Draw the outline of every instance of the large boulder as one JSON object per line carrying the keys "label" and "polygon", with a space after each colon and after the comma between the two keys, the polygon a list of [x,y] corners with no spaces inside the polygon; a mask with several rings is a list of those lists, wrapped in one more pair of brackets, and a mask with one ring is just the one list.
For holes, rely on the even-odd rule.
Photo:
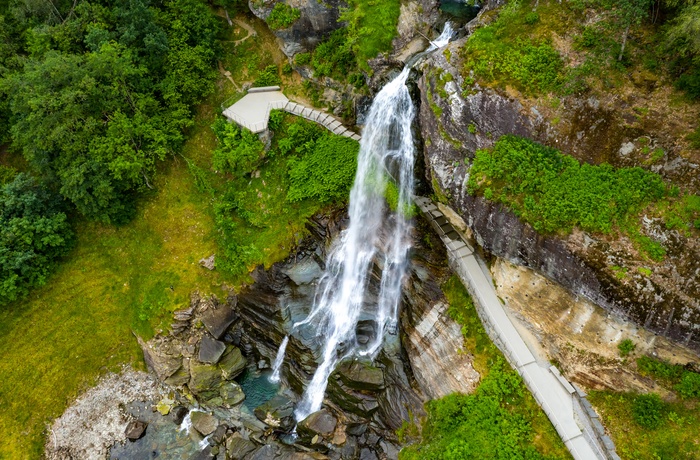
{"label": "large boulder", "polygon": [[219,367],[221,370],[222,374],[225,379],[230,380],[239,375],[246,367],[246,360],[243,356],[240,349],[234,346],[228,346],[219,362]]}
{"label": "large boulder", "polygon": [[214,432],[217,428],[219,424],[218,420],[212,415],[204,412],[198,411],[191,411],[190,418],[192,423],[192,427],[200,433],[201,435],[206,436]]}
{"label": "large boulder", "polygon": [[191,392],[198,396],[206,398],[217,396],[219,392],[218,389],[222,381],[222,372],[217,366],[210,364],[203,364],[192,361],[190,364],[190,380],[188,386]]}
{"label": "large boulder", "polygon": [[237,383],[233,382],[226,382],[221,385],[219,393],[222,400],[222,404],[225,406],[232,407],[237,405],[241,403],[245,399],[245,395],[241,387]]}
{"label": "large boulder", "polygon": [[295,421],[293,417],[294,405],[293,401],[284,395],[277,395],[265,403],[255,408],[254,413],[259,420],[274,428],[278,428],[285,431],[291,430],[294,426]]}
{"label": "large boulder", "polygon": [[331,413],[324,409],[323,409],[311,414],[303,420],[298,423],[297,428],[297,432],[301,440],[308,442],[317,437],[327,439],[331,438],[337,424],[337,420]]}
{"label": "large boulder", "polygon": [[229,327],[238,317],[238,316],[234,310],[236,303],[235,296],[229,299],[228,304],[220,305],[216,308],[210,308],[201,316],[201,320],[205,327],[212,336],[217,339],[221,338]]}
{"label": "large boulder", "polygon": [[338,366],[336,372],[344,383],[350,388],[358,390],[377,391],[383,389],[385,385],[384,380],[384,375],[383,370],[377,367],[373,366],[369,360],[353,360],[349,361],[345,361]]}
{"label": "large boulder", "polygon": [[139,439],[144,436],[148,423],[140,420],[131,420],[128,424],[125,430],[125,435],[128,440],[133,442]]}
{"label": "large boulder", "polygon": [[259,447],[253,442],[245,438],[238,432],[229,437],[226,443],[226,450],[228,457],[232,460],[244,460],[250,458],[250,455]]}
{"label": "large boulder", "polygon": [[226,345],[222,342],[215,339],[205,334],[200,341],[198,358],[200,362],[214,364],[218,362],[226,349]]}

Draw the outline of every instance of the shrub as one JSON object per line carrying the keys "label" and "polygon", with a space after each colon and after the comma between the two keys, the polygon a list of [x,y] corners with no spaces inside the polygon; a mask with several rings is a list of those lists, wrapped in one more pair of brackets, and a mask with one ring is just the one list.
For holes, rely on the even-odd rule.
{"label": "shrub", "polygon": [[643,394],[636,397],[633,403],[632,412],[634,420],[641,426],[650,429],[655,429],[660,426],[662,420],[663,404],[658,394],[651,393],[649,394]]}
{"label": "shrub", "polygon": [[683,398],[696,398],[700,397],[700,374],[694,372],[687,371],[683,375],[680,381],[674,388]]}
{"label": "shrub", "polygon": [[12,181],[17,174],[17,171],[13,168],[0,165],[0,186],[1,186]]}
{"label": "shrub", "polygon": [[285,3],[280,2],[276,3],[266,20],[267,23],[272,30],[277,30],[287,28],[293,24],[296,20],[300,18],[301,14],[300,10],[290,6]]}
{"label": "shrub", "polygon": [[26,295],[31,288],[43,285],[59,258],[66,254],[73,244],[74,234],[68,222],[63,201],[57,198],[25,174],[18,174],[15,178],[0,189],[0,305],[16,300]]}
{"label": "shrub", "polygon": [[275,86],[281,84],[281,80],[278,74],[278,69],[276,65],[269,65],[263,70],[259,74],[253,85],[253,86],[257,87],[268,86]]}
{"label": "shrub", "polygon": [[303,53],[299,53],[294,56],[294,61],[296,65],[301,66],[309,64],[311,61],[311,54],[307,52]]}
{"label": "shrub", "polygon": [[617,347],[618,347],[619,353],[621,357],[626,357],[636,349],[636,346],[632,340],[628,338],[620,342]]}
{"label": "shrub", "polygon": [[314,198],[321,202],[327,202],[346,198],[352,185],[357,165],[357,156],[359,145],[355,140],[324,133],[302,158],[294,159],[290,161],[289,177],[291,182],[287,198],[290,202],[295,202],[310,198]]}
{"label": "shrub", "polygon": [[349,44],[346,28],[342,28],[333,32],[326,41],[322,43],[314,50],[312,60],[312,66],[317,77],[326,76],[334,77],[340,80],[346,79],[356,67],[356,58]]}
{"label": "shrub", "polygon": [[248,130],[239,128],[236,124],[230,123],[223,117],[218,117],[212,128],[216,135],[218,140],[218,145],[216,149],[213,153],[213,162],[214,168],[220,171],[227,172],[237,175],[249,173],[258,165],[264,154],[264,146],[257,136]]}

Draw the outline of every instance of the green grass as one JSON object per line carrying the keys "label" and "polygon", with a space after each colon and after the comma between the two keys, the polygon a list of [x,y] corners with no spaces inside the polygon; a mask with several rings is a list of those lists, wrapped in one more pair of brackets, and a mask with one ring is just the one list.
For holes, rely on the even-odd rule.
{"label": "green grass", "polygon": [[[428,417],[423,426],[421,443],[405,448],[400,455],[400,460],[495,458],[522,459],[540,459],[571,458],[553,427],[523,383],[518,374],[510,368],[501,353],[490,340],[479,319],[471,298],[457,277],[453,276],[441,287],[450,305],[448,312],[450,316],[462,325],[462,332],[465,338],[465,347],[474,357],[474,368],[481,373],[482,379],[476,391],[472,395],[453,394],[427,404]],[[403,436],[411,433],[416,436],[417,431],[406,424],[399,433]]]}
{"label": "green grass", "polygon": [[619,393],[604,391],[591,391],[587,397],[600,414],[616,445],[617,453],[624,459],[647,460],[669,459],[678,460],[700,458],[698,442],[698,425],[700,421],[700,411],[697,401],[685,401],[663,402],[660,414],[659,424],[655,429],[646,428],[635,421],[634,410],[637,393]]}
{"label": "green grass", "polygon": [[[184,161],[180,159],[165,165],[155,184],[157,191],[151,196],[140,201],[138,215],[131,223],[122,227],[113,227],[85,221],[77,222],[77,246],[50,278],[46,286],[33,291],[26,300],[9,305],[0,312],[0,341],[3,345],[3,356],[0,362],[0,432],[0,459],[40,458],[43,451],[44,427],[106,371],[117,371],[124,362],[142,367],[141,354],[132,332],[149,337],[176,308],[187,303],[191,292],[199,288],[206,292],[218,292],[219,274],[201,268],[197,261],[216,252],[213,219],[207,209],[209,198],[198,191]],[[210,146],[200,123],[185,147],[185,152],[206,154]]]}

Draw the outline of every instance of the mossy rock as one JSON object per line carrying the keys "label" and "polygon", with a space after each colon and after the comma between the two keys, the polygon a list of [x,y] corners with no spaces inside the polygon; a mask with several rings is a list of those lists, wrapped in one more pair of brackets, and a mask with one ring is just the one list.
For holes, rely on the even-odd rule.
{"label": "mossy rock", "polygon": [[241,352],[237,347],[229,345],[221,358],[219,362],[219,367],[225,380],[230,380],[242,373],[245,368],[247,363]]}

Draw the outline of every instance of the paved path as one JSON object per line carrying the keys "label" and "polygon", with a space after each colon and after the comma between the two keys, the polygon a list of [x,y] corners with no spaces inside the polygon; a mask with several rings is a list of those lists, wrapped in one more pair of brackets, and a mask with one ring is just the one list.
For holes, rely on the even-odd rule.
{"label": "paved path", "polygon": [[245,96],[237,102],[223,111],[224,116],[255,133],[259,133],[267,130],[270,111],[274,109],[280,109],[322,125],[335,134],[351,138],[358,141],[362,138],[357,134],[349,130],[338,120],[328,113],[299,104],[288,100],[277,85],[272,87],[251,88]]}
{"label": "paved path", "polygon": [[582,393],[571,385],[559,372],[555,367],[537,360],[517,331],[497,296],[489,273],[479,262],[472,247],[465,242],[435,205],[429,199],[422,197],[415,197],[415,201],[422,213],[429,221],[447,247],[450,264],[467,288],[472,296],[482,321],[491,338],[518,372],[576,460],[619,459],[609,438],[604,435],[603,427]]}

